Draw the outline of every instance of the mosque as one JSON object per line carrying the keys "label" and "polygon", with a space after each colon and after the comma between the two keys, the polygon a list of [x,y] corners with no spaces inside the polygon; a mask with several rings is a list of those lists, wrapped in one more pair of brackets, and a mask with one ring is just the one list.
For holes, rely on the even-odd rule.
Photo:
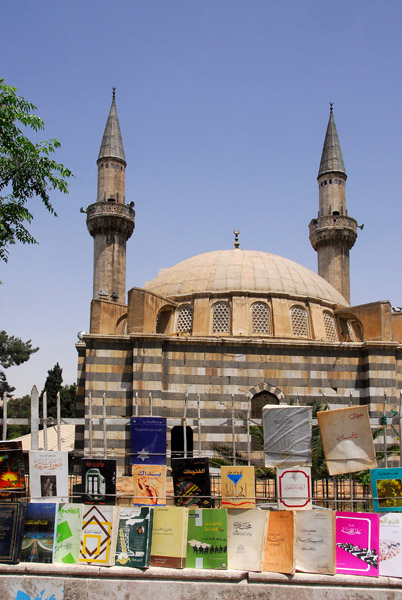
{"label": "mosque", "polygon": [[129,417],[135,414],[168,417],[168,449],[177,452],[184,439],[173,432],[185,422],[190,429],[188,444],[207,456],[215,444],[235,444],[236,451],[247,452],[248,423],[258,423],[264,404],[310,403],[315,400],[327,399],[332,407],[353,403],[369,405],[372,418],[381,416],[385,393],[388,410],[398,404],[402,385],[402,313],[393,310],[388,300],[350,307],[349,253],[356,240],[359,224],[348,213],[346,201],[346,173],[334,118],[332,104],[318,174],[318,211],[309,224],[309,237],[318,257],[318,274],[288,259],[265,252],[240,249],[236,236],[234,248],[209,252],[192,257],[163,271],[143,287],[131,287],[126,295],[126,244],[133,233],[135,224],[134,205],[125,203],[125,178],[126,162],[114,93],[98,157],[98,200],[85,209],[87,228],[94,241],[93,291],[89,333],[82,334],[78,344],[78,409],[88,425],[77,429],[75,450],[77,457],[103,451],[102,422],[96,420],[89,429],[89,397],[92,418],[102,417],[104,396],[107,417],[113,424],[107,426],[107,453],[117,458],[120,471],[129,473]]}

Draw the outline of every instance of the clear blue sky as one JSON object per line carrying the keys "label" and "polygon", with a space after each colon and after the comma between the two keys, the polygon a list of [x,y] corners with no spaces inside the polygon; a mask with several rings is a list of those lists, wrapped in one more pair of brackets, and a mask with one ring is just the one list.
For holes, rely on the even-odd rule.
{"label": "clear blue sky", "polygon": [[63,145],[56,158],[75,172],[68,196],[52,195],[58,218],[50,217],[36,200],[30,204],[35,216],[31,230],[41,243],[36,247],[11,246],[9,264],[0,266],[0,327],[41,347],[26,365],[6,370],[9,382],[16,387],[16,396],[28,393],[34,383],[41,389],[48,371],[58,360],[67,384],[76,381],[76,332],[88,329],[92,282],[93,243],[79,209],[96,201],[97,156],[110,104],[112,85],[117,86],[117,105],[127,160],[126,199],[136,204],[136,228],[127,248],[127,290],[157,276],[158,270],[205,251],[233,247],[233,229],[239,227],[241,248],[269,251],[292,259],[316,271],[317,257],[308,240],[308,224],[318,211],[317,174],[331,100],[348,175],[347,202],[349,214],[365,225],[351,254],[352,305],[386,299],[402,306],[401,262],[402,172],[402,2],[398,1],[225,0],[71,0],[67,2],[14,0],[2,3],[2,33],[0,38],[1,76],[36,105],[47,126],[43,138],[56,137]]}

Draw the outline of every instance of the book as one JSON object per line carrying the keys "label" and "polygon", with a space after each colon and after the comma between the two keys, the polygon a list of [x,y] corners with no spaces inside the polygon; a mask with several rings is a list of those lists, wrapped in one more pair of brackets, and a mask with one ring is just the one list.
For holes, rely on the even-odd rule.
{"label": "book", "polygon": [[174,501],[176,506],[197,506],[201,508],[208,508],[214,505],[211,494],[209,471],[209,464],[207,458],[179,458],[172,460],[173,490],[174,488]]}
{"label": "book", "polygon": [[312,462],[311,445],[312,419],[312,408],[308,406],[278,405],[265,405],[262,410],[262,416],[264,435],[265,467],[278,467],[311,466]]}
{"label": "book", "polygon": [[166,505],[166,465],[133,465],[133,505]]}
{"label": "book", "polygon": [[335,513],[330,510],[322,510],[318,509],[309,511],[296,511],[295,516],[295,562],[296,570],[304,572],[326,574],[336,574],[335,559]]}
{"label": "book", "polygon": [[80,550],[78,564],[85,564],[99,566],[114,566],[119,518],[119,508],[114,506],[106,505],[93,505],[91,506],[85,506],[83,515],[81,539]]}
{"label": "book", "polygon": [[82,477],[82,482],[81,486],[82,497],[81,502],[88,504],[107,504],[112,505],[116,503],[116,459],[81,459]]}
{"label": "book", "polygon": [[336,567],[337,573],[368,576],[379,576],[379,571],[378,561],[379,553],[379,515],[372,513],[364,513],[336,512]]}
{"label": "book", "polygon": [[20,559],[20,553],[24,529],[24,525],[27,503],[22,501],[0,501],[0,563],[13,564],[17,564]]}
{"label": "book", "polygon": [[368,411],[368,406],[353,406],[344,408],[318,412],[317,416],[327,468],[330,475],[349,473],[376,467],[377,465]]}
{"label": "book", "polygon": [[374,511],[381,512],[402,511],[402,468],[379,468],[370,470],[373,503]]}
{"label": "book", "polygon": [[84,505],[73,503],[61,503],[58,507],[56,525],[56,537],[53,558],[53,563],[75,564],[78,562],[80,550],[81,536],[83,515]]}
{"label": "book", "polygon": [[227,510],[223,508],[199,508],[197,509],[189,509],[186,558],[185,564],[186,568],[208,569],[227,569]]}
{"label": "book", "polygon": [[142,506],[140,507],[121,507],[119,521],[115,561],[115,565],[119,566],[135,568],[146,568],[150,566],[151,546],[153,523],[153,508],[148,506]]}
{"label": "book", "polygon": [[294,547],[294,511],[270,511],[268,526],[268,530],[263,563],[263,571],[275,572],[293,574],[295,570]]}
{"label": "book", "polygon": [[295,467],[291,468],[277,468],[276,474],[277,480],[278,506],[278,510],[308,510],[312,508],[311,473],[311,467]]}
{"label": "book", "polygon": [[130,464],[135,464],[166,465],[166,437],[167,425],[166,418],[162,417],[130,417]]}
{"label": "book", "polygon": [[24,460],[21,441],[10,441],[0,441],[0,499],[4,500],[6,499],[15,500],[26,497],[27,493],[26,486]]}
{"label": "book", "polygon": [[68,453],[60,451],[29,451],[29,458],[30,492],[31,502],[49,502],[50,496],[55,501],[64,503],[68,502]]}
{"label": "book", "polygon": [[221,485],[222,507],[227,508],[236,508],[251,509],[255,507],[255,468],[252,466],[221,466]]}
{"label": "book", "polygon": [[154,509],[154,517],[151,550],[151,558],[150,565],[160,567],[184,568],[185,564],[188,523],[188,509],[184,507],[168,506],[164,507],[156,506]]}
{"label": "book", "polygon": [[384,513],[380,515],[380,534],[379,557],[379,572],[380,576],[397,577],[402,578],[402,515],[394,512]]}
{"label": "book", "polygon": [[55,537],[55,527],[57,503],[28,503],[27,506],[24,528],[24,532],[21,549],[20,558],[21,562],[52,563]]}
{"label": "book", "polygon": [[252,509],[228,509],[227,514],[228,556],[228,569],[252,571],[261,571],[264,557],[264,553],[267,536],[269,518],[270,512],[254,508]]}

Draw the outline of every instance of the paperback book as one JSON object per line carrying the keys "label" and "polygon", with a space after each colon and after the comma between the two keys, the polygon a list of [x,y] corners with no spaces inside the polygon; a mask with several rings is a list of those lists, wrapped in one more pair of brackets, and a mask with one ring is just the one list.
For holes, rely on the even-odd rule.
{"label": "paperback book", "polygon": [[166,505],[166,465],[133,465],[133,505],[149,505],[153,506],[160,505]]}
{"label": "paperback book", "polygon": [[221,466],[221,485],[222,507],[227,508],[236,508],[251,509],[255,507],[255,468],[252,466]]}
{"label": "paperback book", "polygon": [[179,458],[172,460],[172,468],[174,495],[174,501],[176,506],[193,506],[203,508],[209,508],[213,506],[213,502],[211,498],[211,493],[209,471],[209,464],[207,458]]}
{"label": "paperback book", "polygon": [[56,526],[56,536],[53,559],[53,563],[76,564],[79,558],[81,537],[84,504],[64,503],[58,506]]}
{"label": "paperback book", "polygon": [[51,497],[57,502],[68,503],[68,453],[60,451],[29,451],[29,458],[30,490],[31,502],[48,502]]}
{"label": "paperback book", "polygon": [[268,531],[263,564],[263,571],[275,572],[291,574],[295,572],[294,543],[294,511],[271,511],[269,516]]}
{"label": "paperback book", "polygon": [[371,480],[374,511],[379,512],[402,511],[402,468],[379,468],[375,469],[371,469],[370,474]]}
{"label": "paperback book", "polygon": [[207,569],[227,569],[227,510],[222,508],[212,508],[210,509],[189,509],[186,560],[185,564],[186,568]]}
{"label": "paperback book", "polygon": [[330,510],[319,510],[297,511],[295,514],[295,562],[296,570],[304,572],[327,574],[336,574],[335,561],[335,513]]}
{"label": "paperback book", "polygon": [[278,506],[279,510],[308,510],[312,508],[311,475],[311,467],[295,467],[293,468],[278,468],[276,472],[277,480]]}
{"label": "paperback book", "polygon": [[112,505],[116,503],[116,459],[81,459],[82,473],[82,502],[85,504],[105,504]]}
{"label": "paperback book", "polygon": [[162,417],[131,417],[130,422],[130,464],[166,465],[166,433],[167,429],[166,418]]}
{"label": "paperback book", "polygon": [[115,565],[119,566],[135,568],[146,568],[150,566],[151,546],[153,523],[153,507],[143,506],[141,507],[121,507],[120,512],[115,561]]}
{"label": "paperback book", "polygon": [[22,501],[0,501],[0,562],[8,564],[17,564],[20,559],[20,553],[24,529],[24,524],[27,504]]}
{"label": "paperback book", "polygon": [[227,513],[228,549],[228,569],[255,571],[261,571],[264,557],[264,553],[267,536],[268,526],[270,512],[265,510],[260,510],[255,509],[229,509]]}
{"label": "paperback book", "polygon": [[151,548],[151,558],[150,565],[160,567],[184,568],[185,564],[188,523],[188,509],[184,507],[169,506],[163,507],[158,506],[154,508],[154,518]]}
{"label": "paperback book", "polygon": [[48,563],[52,563],[55,537],[55,527],[57,503],[28,503],[26,513],[20,559],[23,562]]}
{"label": "paperback book", "polygon": [[372,513],[358,513],[336,512],[336,567],[337,573],[368,576],[373,576],[377,577],[379,574],[379,515]]}
{"label": "paperback book", "polygon": [[113,566],[115,558],[117,536],[119,520],[119,508],[114,506],[106,506],[95,505],[91,506],[85,506],[83,515],[81,539],[80,551],[78,563],[99,566]]}
{"label": "paperback book", "polygon": [[402,514],[392,512],[388,513],[384,513],[380,515],[380,535],[379,558],[379,570],[380,576],[397,577],[402,578]]}
{"label": "paperback book", "polygon": [[3,500],[7,499],[11,500],[15,500],[26,497],[27,493],[26,486],[24,460],[21,441],[0,441],[0,499]]}
{"label": "paperback book", "polygon": [[311,452],[312,408],[308,406],[296,406],[290,405],[286,406],[270,405],[265,405],[262,410],[262,415],[264,434],[265,467],[278,467],[311,466],[312,456]]}

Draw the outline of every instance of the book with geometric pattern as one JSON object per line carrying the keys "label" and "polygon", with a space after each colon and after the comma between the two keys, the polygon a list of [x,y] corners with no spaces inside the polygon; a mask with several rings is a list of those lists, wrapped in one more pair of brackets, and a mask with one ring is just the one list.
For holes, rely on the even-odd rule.
{"label": "book with geometric pattern", "polygon": [[83,504],[71,503],[63,503],[58,505],[57,519],[56,523],[56,537],[53,560],[54,563],[74,564],[78,562],[80,548],[82,524],[83,512],[85,508]]}
{"label": "book with geometric pattern", "polygon": [[85,505],[82,526],[80,553],[78,563],[100,566],[114,566],[119,516],[119,508],[114,506],[106,505]]}

